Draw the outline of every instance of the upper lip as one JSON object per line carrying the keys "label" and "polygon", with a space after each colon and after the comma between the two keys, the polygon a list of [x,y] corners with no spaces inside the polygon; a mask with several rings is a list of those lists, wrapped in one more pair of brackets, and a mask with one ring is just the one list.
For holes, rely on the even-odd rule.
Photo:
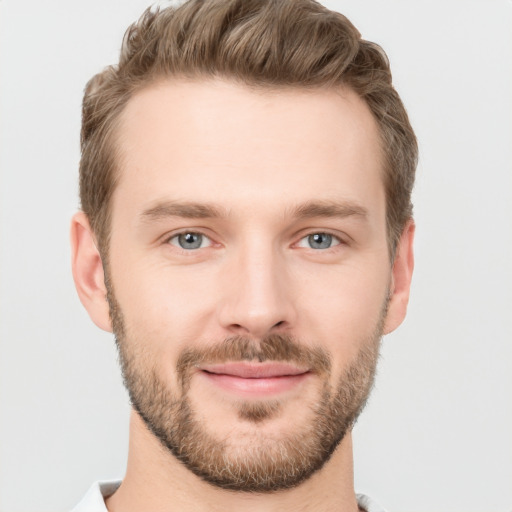
{"label": "upper lip", "polygon": [[309,372],[307,368],[299,367],[290,363],[278,362],[265,362],[261,363],[247,362],[227,362],[225,363],[200,365],[200,369],[209,373],[223,375],[227,375],[242,378],[266,378],[292,376],[300,375]]}

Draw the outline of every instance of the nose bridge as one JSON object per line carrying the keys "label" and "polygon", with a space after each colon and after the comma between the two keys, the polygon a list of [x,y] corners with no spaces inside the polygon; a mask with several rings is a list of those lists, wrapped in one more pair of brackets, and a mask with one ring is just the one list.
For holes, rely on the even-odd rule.
{"label": "nose bridge", "polygon": [[287,278],[286,259],[276,248],[274,244],[263,236],[247,236],[243,243],[231,254],[225,278],[230,285],[225,288],[220,315],[220,319],[223,326],[233,333],[261,338],[271,332],[288,328],[292,325],[294,316],[291,292]]}

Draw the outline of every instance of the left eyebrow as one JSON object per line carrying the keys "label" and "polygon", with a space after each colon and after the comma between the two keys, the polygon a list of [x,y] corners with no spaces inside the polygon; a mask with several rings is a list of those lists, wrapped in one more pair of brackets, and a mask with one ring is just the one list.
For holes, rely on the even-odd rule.
{"label": "left eyebrow", "polygon": [[291,215],[296,218],[332,217],[342,218],[351,217],[359,217],[365,220],[368,216],[368,210],[364,207],[351,201],[340,202],[334,201],[310,201],[297,206],[291,210]]}

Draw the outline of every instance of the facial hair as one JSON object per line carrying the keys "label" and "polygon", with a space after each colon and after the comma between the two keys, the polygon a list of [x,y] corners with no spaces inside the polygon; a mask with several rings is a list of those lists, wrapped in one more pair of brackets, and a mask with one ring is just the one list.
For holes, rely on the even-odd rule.
{"label": "facial hair", "polygon": [[[116,337],[123,377],[133,407],[153,434],[168,451],[201,479],[219,488],[242,492],[266,493],[295,487],[322,468],[355,422],[364,407],[373,385],[387,303],[385,304],[371,336],[357,343],[360,347],[356,358],[333,385],[331,377],[332,356],[321,347],[310,347],[287,335],[271,335],[259,341],[241,337],[231,337],[205,348],[187,349],[180,354],[176,365],[177,389],[173,389],[158,375],[156,361],[151,357],[149,345],[128,337],[122,313],[110,285],[108,297],[113,328]],[[199,364],[223,363],[227,361],[279,361],[309,368],[323,383],[317,400],[303,405],[310,409],[309,421],[301,425],[291,423],[286,436],[258,435],[243,441],[232,435],[224,437],[216,436],[209,431],[194,409],[189,395],[190,381]],[[239,419],[256,424],[264,422],[279,414],[284,405],[278,400],[242,401],[235,405]]]}

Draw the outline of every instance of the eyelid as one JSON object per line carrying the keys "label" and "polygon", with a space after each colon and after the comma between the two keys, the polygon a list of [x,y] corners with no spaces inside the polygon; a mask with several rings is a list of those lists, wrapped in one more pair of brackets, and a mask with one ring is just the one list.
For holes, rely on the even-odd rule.
{"label": "eyelid", "polygon": [[[195,251],[209,247],[212,245],[212,241],[206,236],[200,233],[194,233],[190,232],[184,234],[191,234],[200,237],[200,244],[198,247],[186,248],[181,246],[179,239],[183,234],[178,234],[170,238],[168,243],[180,249],[192,251]],[[174,239],[177,239],[177,244],[174,243]]]}
{"label": "eyelid", "polygon": [[[197,234],[207,239],[209,243],[207,247],[199,247],[203,249],[216,245],[223,245],[214,241],[214,239],[211,235],[206,233],[207,230],[200,228],[182,228],[166,234],[161,239],[163,244],[171,245],[177,249],[189,253],[194,251],[184,249],[177,244],[171,244],[171,240],[181,235],[188,233]],[[297,240],[291,246],[297,246],[303,240],[314,234],[324,234],[329,235],[338,242],[324,251],[335,248],[340,245],[348,245],[352,237],[349,236],[330,229],[311,229],[307,230],[303,230],[294,237]],[[194,250],[196,251],[200,248]]]}
{"label": "eyelid", "polygon": [[349,241],[348,240],[350,237],[347,235],[343,235],[338,232],[328,229],[309,229],[311,230],[304,231],[297,235],[297,240],[293,245],[297,247],[299,243],[310,236],[316,234],[323,234],[330,235],[333,239],[339,242],[327,249],[324,249],[324,251],[331,249],[340,245],[348,245]]}
{"label": "eyelid", "polygon": [[187,250],[179,246],[179,244],[175,244],[171,243],[171,240],[187,233],[200,235],[209,241],[209,244],[205,247],[201,247],[195,250],[196,251],[199,249],[204,249],[212,246],[216,243],[211,235],[207,234],[204,229],[198,228],[182,228],[184,229],[179,229],[167,234],[162,237],[162,243],[165,245],[170,245],[175,248],[183,251],[189,253],[195,251],[193,250]]}
{"label": "eyelid", "polygon": [[[320,252],[321,251],[325,252],[335,248],[342,244],[342,241],[336,236],[329,233],[319,232],[317,233],[312,233],[303,237],[297,242],[296,246],[301,248],[308,249]],[[309,246],[309,237],[316,234],[321,234],[330,236],[332,242],[329,247],[321,248],[316,248]]]}

